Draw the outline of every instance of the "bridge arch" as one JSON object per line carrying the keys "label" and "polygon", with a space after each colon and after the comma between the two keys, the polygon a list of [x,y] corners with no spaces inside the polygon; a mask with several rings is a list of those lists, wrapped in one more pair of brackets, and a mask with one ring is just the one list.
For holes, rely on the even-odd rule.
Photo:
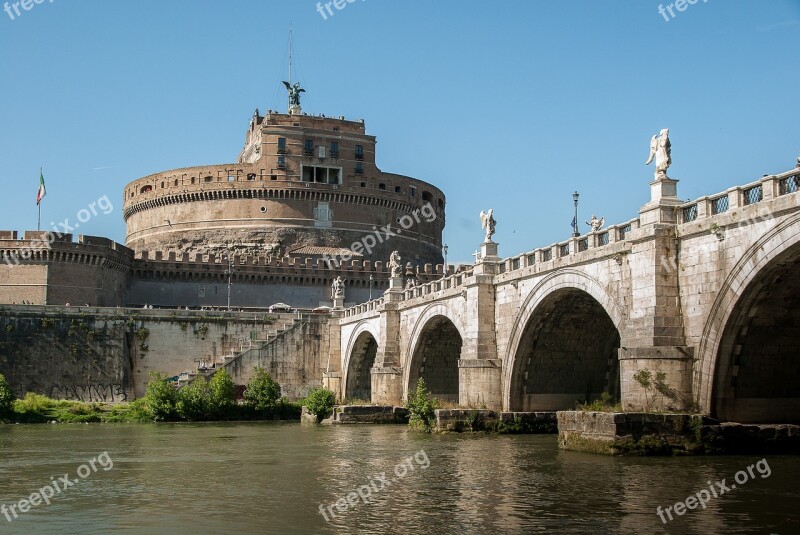
{"label": "bridge arch", "polygon": [[343,398],[348,400],[357,399],[371,400],[371,372],[379,347],[380,336],[374,325],[367,321],[361,321],[356,326],[349,338],[345,355],[345,360],[342,372],[342,391]]}
{"label": "bridge arch", "polygon": [[[625,317],[620,306],[596,280],[581,271],[567,269],[547,276],[537,284],[527,296],[514,320],[504,360],[503,379],[503,405],[506,410],[551,410],[574,407],[575,400],[598,396],[608,388],[614,397],[619,397],[619,369],[617,353],[624,328]],[[556,374],[565,379],[562,383],[554,382],[549,374]],[[535,398],[525,390],[539,390]],[[565,354],[571,355],[569,360],[560,358]]]}
{"label": "bridge arch", "polygon": [[464,327],[460,315],[454,315],[445,304],[437,303],[428,306],[415,322],[411,334],[405,359],[403,384],[406,399],[409,391],[416,388],[417,382],[420,377],[424,378],[427,386],[433,397],[458,404],[459,394],[459,373],[458,366],[464,339]]}
{"label": "bridge arch", "polygon": [[723,283],[712,306],[699,346],[694,381],[697,399],[704,411],[720,419],[742,422],[800,422],[800,329],[800,280],[795,272],[800,259],[800,216],[793,216],[779,223],[745,251]]}

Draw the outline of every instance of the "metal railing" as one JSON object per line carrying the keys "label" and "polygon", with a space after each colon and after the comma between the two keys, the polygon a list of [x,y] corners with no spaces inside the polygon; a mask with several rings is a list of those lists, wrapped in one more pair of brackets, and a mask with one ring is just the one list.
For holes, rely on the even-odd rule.
{"label": "metal railing", "polygon": [[761,184],[750,188],[743,191],[744,205],[749,205],[757,203],[763,200],[763,188]]}
{"label": "metal railing", "polygon": [[695,221],[698,217],[698,207],[696,203],[689,206],[682,207],[682,222],[688,222]]}
{"label": "metal railing", "polygon": [[711,204],[712,214],[716,214],[723,213],[727,211],[729,207],[729,197],[727,194],[722,196],[715,198],[711,200]]}
{"label": "metal railing", "polygon": [[790,193],[794,193],[798,191],[798,183],[800,183],[800,174],[787,177],[780,180],[779,185],[779,195],[785,195]]}

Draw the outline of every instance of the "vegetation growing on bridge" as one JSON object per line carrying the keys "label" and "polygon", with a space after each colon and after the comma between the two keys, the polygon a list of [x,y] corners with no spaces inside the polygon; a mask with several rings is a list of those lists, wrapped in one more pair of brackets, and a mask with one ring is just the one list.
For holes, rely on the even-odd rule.
{"label": "vegetation growing on bridge", "polygon": [[406,407],[409,411],[409,426],[414,429],[426,432],[431,432],[436,420],[435,410],[438,408],[436,399],[432,398],[430,393],[423,378],[420,378],[417,383],[416,389],[409,392]]}

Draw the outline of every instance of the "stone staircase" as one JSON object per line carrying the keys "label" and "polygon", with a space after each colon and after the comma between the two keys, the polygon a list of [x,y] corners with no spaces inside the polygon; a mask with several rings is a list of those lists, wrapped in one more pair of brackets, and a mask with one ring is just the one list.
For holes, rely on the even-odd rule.
{"label": "stone staircase", "polygon": [[180,388],[189,384],[200,376],[207,378],[212,376],[218,371],[229,367],[252,352],[259,352],[280,341],[290,338],[299,331],[309,322],[309,318],[304,314],[297,318],[293,318],[291,323],[283,323],[282,327],[267,333],[267,339],[249,340],[249,347],[245,348],[243,342],[239,351],[233,351],[229,354],[215,357],[210,366],[200,367],[193,371],[184,371],[180,373],[177,385]]}

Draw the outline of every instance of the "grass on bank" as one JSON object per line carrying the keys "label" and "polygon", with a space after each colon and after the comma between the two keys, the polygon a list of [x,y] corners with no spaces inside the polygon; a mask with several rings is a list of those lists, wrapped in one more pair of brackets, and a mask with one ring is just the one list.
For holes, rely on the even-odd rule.
{"label": "grass on bank", "polygon": [[291,402],[281,395],[280,385],[264,370],[258,369],[246,387],[243,403],[236,401],[236,387],[226,370],[220,370],[207,382],[201,378],[179,390],[169,383],[165,375],[152,372],[145,396],[132,402],[123,404],[89,403],[77,401],[55,400],[39,394],[29,393],[22,399],[16,399],[4,376],[0,373],[0,422],[21,423],[43,423],[52,422],[65,423],[183,421],[220,421],[282,419],[299,420],[303,402]]}

